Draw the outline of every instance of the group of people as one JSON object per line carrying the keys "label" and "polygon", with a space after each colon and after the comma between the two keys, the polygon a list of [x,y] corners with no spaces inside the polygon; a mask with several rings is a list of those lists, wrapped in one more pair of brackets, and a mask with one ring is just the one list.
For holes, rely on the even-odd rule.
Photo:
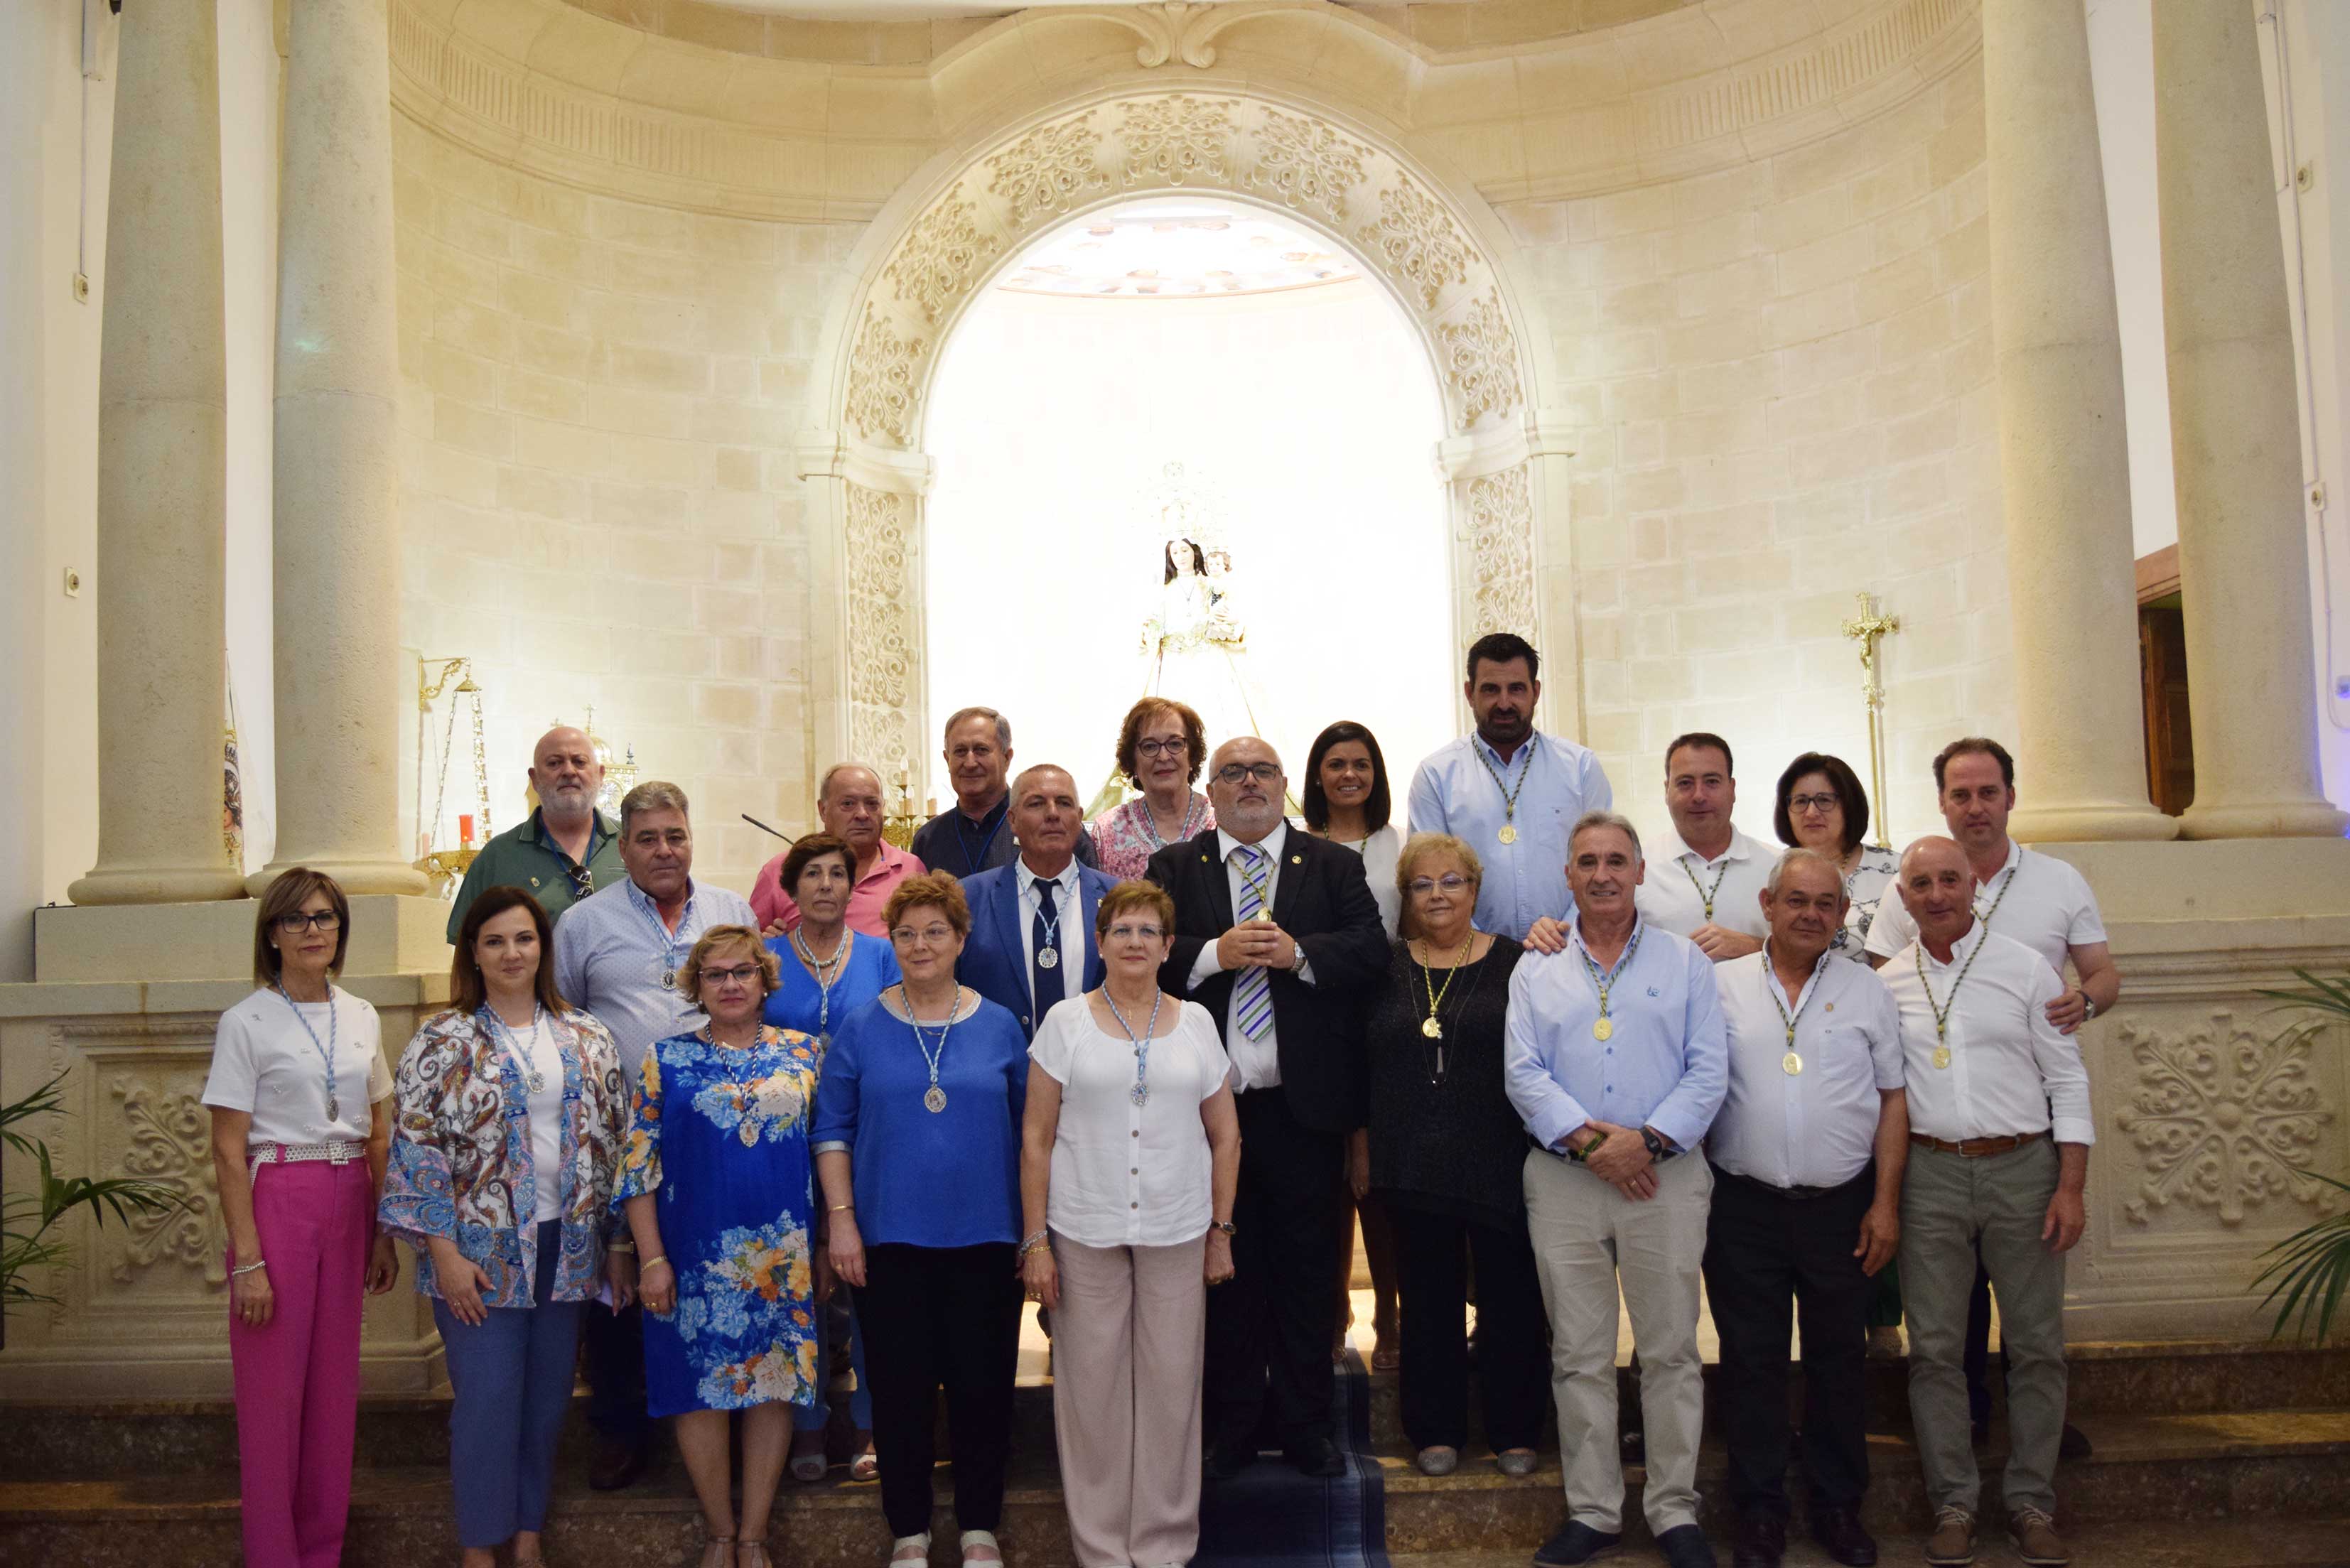
{"label": "group of people", "polygon": [[851,1476],[879,1479],[893,1563],[928,1560],[937,1409],[943,1395],[961,1561],[997,1563],[1024,1298],[1049,1313],[1059,1467],[1076,1559],[1087,1568],[1161,1568],[1194,1555],[1201,1491],[1279,1451],[1305,1476],[1342,1475],[1332,1399],[1358,1214],[1377,1286],[1375,1364],[1399,1366],[1403,1424],[1421,1470],[1449,1473],[1468,1450],[1472,1367],[1484,1439],[1503,1475],[1533,1471],[1551,1392],[1567,1513],[1535,1563],[1574,1565],[1620,1546],[1624,1490],[1617,1402],[1620,1299],[1637,1347],[1648,1524],[1674,1568],[1716,1561],[1697,1520],[1700,1279],[1719,1333],[1737,1568],[1777,1565],[1790,1528],[1789,1331],[1801,1323],[1808,1529],[1840,1563],[1877,1560],[1858,1512],[1868,1478],[1860,1384],[1871,1325],[1907,1315],[1912,1408],[1934,1516],[1926,1562],[1973,1561],[1980,1490],[1965,1364],[1979,1273],[1999,1293],[2012,1440],[2002,1501],[2026,1563],[2066,1562],[2052,1517],[2064,1405],[2064,1255],[2080,1237],[2091,1116],[2075,1031],[2119,990],[2092,896],[2070,866],[2008,841],[2013,761],[1991,740],[1955,741],[1934,762],[1949,834],[1892,852],[1867,840],[1868,802],[1846,763],[1806,752],[1777,781],[1774,852],[1736,829],[1732,748],[1712,733],[1679,736],[1662,757],[1672,836],[1650,857],[1590,751],[1534,729],[1541,660],[1523,639],[1495,633],[1470,648],[1465,692],[1476,728],[1419,764],[1401,826],[1377,738],[1350,722],[1323,731],[1296,784],[1263,738],[1209,739],[1184,703],[1147,697],[1125,716],[1116,751],[1137,797],[1087,823],[1068,769],[1012,764],[1010,725],[986,708],[949,719],[943,753],[958,797],[902,850],[886,842],[879,774],[844,763],[821,775],[815,831],[763,868],[749,898],[695,879],[688,801],[672,784],[639,784],[606,820],[588,737],[559,728],[534,753],[535,813],[478,857],[451,911],[452,997],[386,1069],[374,1010],[338,986],[350,907],[326,874],[289,870],[259,900],[253,994],[224,1015],[207,1090],[226,1224],[248,1562],[336,1562],[348,1497],[362,1293],[392,1289],[405,1241],[447,1349],[456,1521],[466,1568],[538,1562],[557,1433],[584,1360],[601,1489],[637,1479],[653,1421],[670,1418],[705,1518],[703,1568],[762,1568],[782,1476],[822,1477],[832,1397],[851,1394]]}

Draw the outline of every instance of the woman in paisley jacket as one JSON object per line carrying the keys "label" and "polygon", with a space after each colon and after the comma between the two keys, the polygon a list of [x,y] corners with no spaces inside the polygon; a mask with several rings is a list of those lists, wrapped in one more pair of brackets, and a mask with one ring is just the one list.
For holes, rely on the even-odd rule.
{"label": "woman in paisley jacket", "polygon": [[608,1276],[619,1301],[633,1293],[636,1270],[625,1252],[608,1251],[612,1193],[628,1108],[615,1043],[605,1026],[556,993],[550,919],[524,889],[498,886],[479,896],[463,921],[452,970],[452,1007],[427,1019],[403,1054],[396,1077],[397,1116],[380,1215],[382,1229],[417,1250],[419,1290],[432,1298],[454,1394],[451,1454],[456,1519],[465,1568],[492,1568],[497,1547],[511,1541],[516,1568],[538,1563],[556,1440],[572,1394],[577,1342],[585,1305]]}
{"label": "woman in paisley jacket", "polygon": [[[814,1185],[808,1128],[821,1066],[817,1041],[806,1033],[761,1025],[763,1004],[780,983],[779,961],[750,926],[715,925],[702,934],[677,977],[677,990],[708,1015],[700,1030],[658,1042],[646,1055],[615,1199],[623,1204],[640,1257],[648,1410],[655,1417],[675,1416],[677,1438],[703,1511],[708,1540],[701,1568],[771,1568],[764,1536],[792,1437],[794,1409],[816,1397],[818,1334],[815,1307],[829,1294],[830,1270],[812,1241]],[[731,1487],[728,1411],[743,1410],[742,1508],[737,1530]]]}

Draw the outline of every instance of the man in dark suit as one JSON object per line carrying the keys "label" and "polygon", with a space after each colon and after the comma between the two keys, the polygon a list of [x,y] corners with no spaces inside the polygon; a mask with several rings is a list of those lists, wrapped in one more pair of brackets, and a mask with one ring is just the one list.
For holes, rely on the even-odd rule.
{"label": "man in dark suit", "polygon": [[1358,855],[1289,828],[1283,815],[1286,782],[1276,752],[1260,738],[1242,736],[1217,748],[1208,772],[1218,828],[1159,850],[1147,873],[1171,895],[1177,909],[1172,952],[1160,975],[1164,989],[1201,1002],[1215,1017],[1232,1064],[1242,1137],[1242,1166],[1233,1213],[1234,1280],[1210,1294],[1203,1397],[1210,1477],[1226,1479],[1254,1460],[1260,1418],[1269,1407],[1287,1458],[1306,1475],[1336,1476],[1344,1468],[1333,1440],[1331,1346],[1338,1325],[1331,1282],[1338,1264],[1343,1157],[1347,1134],[1361,1124],[1365,1081],[1358,996],[1386,967],[1388,940]]}
{"label": "man in dark suit", "polygon": [[1031,1040],[1053,1004],[1101,985],[1104,972],[1093,926],[1101,898],[1116,879],[1076,860],[1075,850],[1083,824],[1082,807],[1073,776],[1056,765],[1042,764],[1024,770],[1010,787],[1008,825],[1018,839],[1018,858],[1012,864],[970,876],[962,881],[972,924],[957,970],[961,981],[1014,1013]]}

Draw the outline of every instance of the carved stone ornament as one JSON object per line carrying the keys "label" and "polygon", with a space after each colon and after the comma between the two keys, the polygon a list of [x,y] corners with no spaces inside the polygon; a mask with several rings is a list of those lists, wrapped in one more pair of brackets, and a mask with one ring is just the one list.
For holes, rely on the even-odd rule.
{"label": "carved stone ornament", "polygon": [[1457,399],[1456,429],[1466,433],[1484,417],[1512,409],[1522,401],[1522,387],[1515,344],[1497,292],[1490,292],[1476,301],[1459,320],[1439,324],[1437,332],[1442,351],[1442,365],[1449,387]]}
{"label": "carved stone ornament", "polygon": [[854,702],[891,709],[905,707],[912,693],[914,655],[910,556],[906,536],[903,496],[851,483],[847,488],[848,512],[847,531],[850,616],[850,697]]}
{"label": "carved stone ornament", "polygon": [[959,192],[950,192],[947,198],[922,216],[886,270],[883,276],[899,289],[901,297],[920,309],[925,320],[935,324],[950,303],[960,298],[974,286],[980,270],[1002,249],[1002,242],[978,226],[974,204]]}
{"label": "carved stone ornament", "polygon": [[2295,1173],[2308,1164],[2334,1115],[2311,1075],[2311,1055],[2323,1026],[2305,1023],[2266,1035],[2225,1012],[2214,1012],[2210,1025],[2171,1033],[2128,1020],[2119,1024],[2119,1039],[2129,1047],[2138,1077],[2129,1106],[2116,1121],[2142,1158],[2143,1173],[2125,1210],[2132,1221],[2145,1225],[2154,1210],[2176,1202],[2217,1210],[2223,1225],[2239,1226],[2251,1208],[2288,1197],[2330,1212],[2335,1189]]}
{"label": "carved stone ornament", "polygon": [[847,407],[848,423],[868,436],[888,436],[902,446],[907,442],[918,394],[916,373],[927,346],[921,337],[901,337],[892,325],[868,303],[852,355]]}
{"label": "carved stone ornament", "polygon": [[1090,111],[1076,118],[1034,130],[1004,151],[983,160],[987,193],[1001,200],[1005,225],[1015,234],[1025,230],[1044,217],[1065,214],[1076,201],[1107,182],[1097,162],[1102,140]]}
{"label": "carved stone ornament", "polygon": [[1365,161],[1370,150],[1341,136],[1326,124],[1267,109],[1264,114],[1256,167],[1247,178],[1250,188],[1272,192],[1292,209],[1311,206],[1335,224],[1344,223],[1347,214],[1347,192],[1366,181]]}
{"label": "carved stone ornament", "polygon": [[1206,184],[1228,189],[1232,183],[1230,146],[1236,129],[1230,102],[1177,94],[1170,97],[1130,102],[1120,106],[1119,133],[1125,149],[1120,181],[1126,186]]}
{"label": "carved stone ornament", "polygon": [[1357,237],[1418,301],[1422,311],[1433,310],[1445,287],[1466,283],[1471,254],[1456,224],[1441,205],[1416,182],[1406,182],[1381,192],[1381,216]]}
{"label": "carved stone ornament", "polygon": [[109,1079],[109,1093],[120,1103],[127,1138],[119,1174],[158,1183],[182,1199],[182,1207],[163,1214],[130,1210],[122,1230],[108,1225],[98,1233],[113,1239],[110,1275],[119,1284],[158,1263],[173,1262],[200,1269],[207,1284],[217,1285],[225,1281],[225,1234],[210,1151],[210,1115],[196,1092],[118,1074]]}
{"label": "carved stone ornament", "polygon": [[1531,545],[1533,517],[1526,464],[1522,464],[1468,482],[1469,553],[1475,575],[1475,637],[1500,630],[1532,637],[1535,630],[1534,575]]}

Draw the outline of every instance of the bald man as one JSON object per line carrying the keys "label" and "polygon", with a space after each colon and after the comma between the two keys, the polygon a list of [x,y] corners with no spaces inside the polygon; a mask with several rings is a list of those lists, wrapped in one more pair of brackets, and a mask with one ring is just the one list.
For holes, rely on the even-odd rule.
{"label": "bald man", "polygon": [[554,921],[575,902],[627,877],[619,851],[619,826],[596,810],[595,801],[604,783],[604,769],[587,733],[577,727],[559,726],[545,733],[535,745],[528,777],[542,804],[524,823],[493,837],[473,860],[455,898],[447,926],[448,940],[454,944],[472,902],[485,888],[515,886],[528,890]]}

